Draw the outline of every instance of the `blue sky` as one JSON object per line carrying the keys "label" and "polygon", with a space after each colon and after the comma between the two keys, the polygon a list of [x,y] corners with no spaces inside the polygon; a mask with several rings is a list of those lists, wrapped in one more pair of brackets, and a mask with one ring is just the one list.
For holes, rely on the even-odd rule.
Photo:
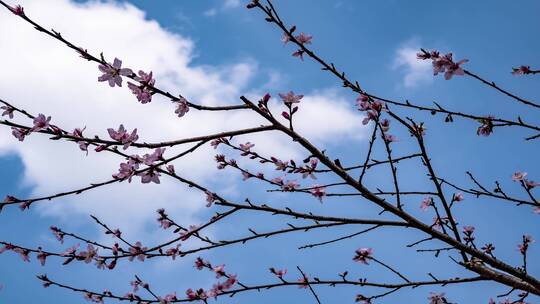
{"label": "blue sky", "polygon": [[[90,48],[95,53],[105,51],[106,56],[123,58],[130,67],[152,68],[167,89],[193,95],[208,104],[234,103],[241,94],[256,96],[268,91],[273,95],[290,90],[308,95],[300,111],[316,111],[303,118],[309,138],[347,165],[361,162],[367,150],[367,129],[358,124],[362,114],[354,110],[355,95],[341,88],[338,82],[308,58],[303,62],[289,55],[295,50],[281,44],[278,30],[263,20],[263,16],[231,1],[135,1],[77,6],[67,0],[21,1],[29,15]],[[449,108],[482,115],[492,114],[539,124],[538,114],[473,80],[459,76],[447,82],[441,77],[432,77],[430,68],[399,56],[419,47],[453,53],[457,59],[468,58],[467,68],[531,100],[540,100],[537,77],[512,77],[511,67],[526,64],[539,68],[540,26],[537,16],[540,6],[536,1],[505,2],[455,1],[449,4],[429,5],[422,1],[274,1],[284,21],[313,36],[313,49],[343,70],[372,94],[429,105],[434,100]],[[125,90],[113,89],[95,81],[98,75],[96,66],[81,60],[58,44],[30,30],[27,24],[1,11],[0,54],[8,72],[1,78],[0,89],[7,99],[33,112],[46,112],[71,127],[86,125],[97,132],[128,120],[151,140],[188,133],[258,123],[243,116],[199,116],[177,125],[169,115],[174,110],[157,102],[143,107]],[[281,236],[203,254],[204,259],[225,265],[247,285],[274,281],[267,267],[288,268],[290,281],[300,276],[294,270],[297,264],[308,274],[329,279],[348,269],[353,277],[365,277],[374,281],[397,280],[377,265],[366,266],[351,262],[356,247],[373,247],[376,256],[417,280],[426,279],[428,271],[441,278],[468,275],[445,256],[421,255],[403,246],[422,237],[420,233],[389,228],[331,245],[309,250],[296,250],[298,246],[355,232],[359,226]],[[39,244],[59,251],[67,247],[54,243],[47,227],[54,224],[96,239],[105,239],[87,215],[96,212],[127,231],[141,235],[129,237],[151,243],[168,235],[158,229],[152,211],[162,206],[173,208],[173,214],[190,223],[202,222],[214,212],[203,207],[205,198],[165,181],[163,187],[143,187],[134,184],[111,187],[85,197],[49,202],[22,214],[17,208],[6,208],[0,215],[0,239],[24,245]],[[176,290],[181,296],[188,287],[211,287],[214,275],[193,269],[194,255],[171,264],[168,260],[126,264],[108,273],[80,263],[62,267],[60,261],[51,258],[43,268],[35,261],[26,264],[11,252],[0,255],[0,303],[83,303],[82,296],[55,288],[43,289],[33,276],[43,273],[74,286],[128,292],[133,274],[139,274],[162,294]],[[520,129],[498,129],[488,138],[476,136],[477,123],[456,118],[453,124],[444,123],[444,117],[397,110],[427,124],[429,152],[440,175],[470,187],[464,171],[471,171],[490,188],[497,179],[508,193],[526,198],[509,176],[517,170],[527,171],[532,179],[540,180],[538,161],[538,141],[526,142],[522,139],[532,134]],[[4,129],[0,136],[0,198],[7,194],[23,197],[54,193],[106,179],[117,169],[118,158],[99,159],[100,155],[85,156],[71,146],[32,139],[18,145]],[[268,187],[251,180],[244,183],[236,172],[215,172],[210,149],[194,158],[193,164],[180,163],[176,167],[239,202],[248,196],[258,201],[331,215],[374,216],[380,211],[359,199],[327,199],[322,206],[312,197],[267,194]],[[525,232],[538,239],[539,217],[526,207],[515,207],[504,202],[468,197],[455,211],[461,225],[475,224],[479,243],[495,242],[497,256],[518,267],[520,261],[516,246]],[[426,303],[429,291],[445,291],[453,303],[487,303],[489,298],[507,291],[504,287],[487,282],[469,285],[401,290],[377,303]],[[285,226],[285,218],[241,213],[210,231],[219,240],[249,234],[247,227],[260,231]],[[297,303],[314,303],[310,293],[293,287],[220,299],[222,303],[274,303],[293,300]],[[401,162],[399,169],[403,189],[420,190],[432,187],[418,161]],[[256,147],[277,156],[292,155],[298,160],[307,155],[286,140],[272,137],[268,140],[255,138]],[[317,287],[322,303],[353,302],[357,292],[376,293],[365,289]],[[366,186],[392,189],[388,167],[381,167],[369,172]],[[417,151],[406,131],[394,129],[400,141],[394,144],[395,156]],[[418,207],[423,197],[407,197],[406,208],[428,222],[433,215],[420,213]],[[530,274],[540,275],[538,243],[530,248]],[[376,147],[375,158],[385,159],[383,147]],[[113,13],[131,17],[112,19]],[[41,52],[29,51],[28,46],[40,48]]]}

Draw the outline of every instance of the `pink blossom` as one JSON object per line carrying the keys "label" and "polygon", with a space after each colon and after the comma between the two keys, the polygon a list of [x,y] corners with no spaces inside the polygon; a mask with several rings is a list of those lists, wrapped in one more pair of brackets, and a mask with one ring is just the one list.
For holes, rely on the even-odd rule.
{"label": "pink blossom", "polygon": [[284,33],[281,39],[281,41],[285,44],[286,44],[290,41],[291,37],[289,34],[285,33]]}
{"label": "pink blossom", "polygon": [[303,57],[304,52],[305,54],[304,50],[300,49],[299,49],[291,54],[293,55],[291,56],[295,57],[299,57],[302,61],[304,60]]}
{"label": "pink blossom", "polygon": [[75,254],[78,249],[80,245],[78,244],[75,245],[71,247],[70,247],[64,251],[61,255],[62,256],[71,256],[75,255]]}
{"label": "pink blossom", "polygon": [[49,128],[50,127],[49,123],[51,119],[51,117],[45,117],[45,115],[43,114],[39,114],[38,116],[34,118],[33,122],[34,126],[30,129],[30,132],[38,131]]}
{"label": "pink blossom", "polygon": [[243,150],[245,152],[249,152],[251,148],[255,146],[256,145],[249,142],[244,143],[246,144],[239,144],[241,150]]}
{"label": "pink blossom", "polygon": [[390,128],[390,121],[387,119],[383,119],[381,123],[380,122],[380,126],[383,132],[388,132]]}
{"label": "pink blossom", "polygon": [[11,7],[9,8],[12,12],[14,14],[19,16],[23,16],[25,15],[24,10],[24,8],[20,5],[16,5],[15,7]]}
{"label": "pink blossom", "polygon": [[139,261],[143,262],[144,261],[146,256],[144,253],[148,248],[142,246],[141,242],[137,241],[133,246],[129,248],[129,252],[131,253],[131,256],[128,257],[129,261],[133,261],[136,257]]}
{"label": "pink blossom", "polygon": [[134,176],[136,171],[139,167],[139,163],[130,159],[128,162],[120,164],[120,168],[118,169],[118,173],[112,175],[113,178],[123,180],[128,179],[128,182],[131,182],[131,178]]}
{"label": "pink blossom", "polygon": [[115,140],[121,142],[123,145],[123,149],[126,150],[132,143],[136,142],[139,138],[137,134],[137,128],[136,128],[129,134],[124,127],[122,123],[118,129],[118,131],[113,130],[115,129],[109,128],[107,130],[108,132],[110,137]]}
{"label": "pink blossom", "polygon": [[370,107],[369,101],[369,97],[368,96],[364,94],[361,94],[357,97],[356,102],[357,106],[360,111],[365,111],[369,109]]}
{"label": "pink blossom", "polygon": [[283,185],[283,178],[281,177],[276,177],[272,179],[271,182],[278,185]]}
{"label": "pink blossom", "polygon": [[211,207],[211,206],[215,200],[215,196],[214,193],[213,193],[209,191],[204,192],[206,193],[206,200],[207,202],[206,207]]}
{"label": "pink blossom", "polygon": [[29,134],[29,131],[25,129],[20,128],[12,127],[12,135],[20,141],[24,141],[25,137],[25,136]]}
{"label": "pink blossom", "polygon": [[218,149],[216,148],[223,142],[219,139],[214,139],[216,140],[212,140],[210,143],[210,144],[214,149]]}
{"label": "pink blossom", "polygon": [[120,251],[121,248],[120,248],[118,243],[115,243],[112,247],[112,252],[114,256],[117,256]]}
{"label": "pink blossom", "polygon": [[287,191],[293,191],[300,185],[294,180],[287,180],[282,186],[282,190]]}
{"label": "pink blossom", "polygon": [[39,253],[37,254],[37,258],[41,265],[44,266],[46,262],[46,257],[47,259],[48,254],[41,251],[41,247],[39,250]]}
{"label": "pink blossom", "polygon": [[279,170],[284,171],[288,166],[288,161],[286,161],[284,162],[276,158],[272,157],[271,158],[271,159],[274,163],[276,167],[276,170]]}
{"label": "pink blossom", "polygon": [[216,278],[219,278],[225,275],[225,273],[224,269],[225,265],[223,263],[222,265],[216,266],[212,268],[212,272],[213,270],[216,274]]}
{"label": "pink blossom", "polygon": [[103,74],[98,79],[99,82],[107,81],[112,88],[116,85],[120,87],[122,86],[122,76],[129,76],[133,74],[132,70],[127,68],[121,68],[122,61],[117,58],[115,58],[112,65],[108,63],[99,65],[99,69]]}
{"label": "pink blossom", "polygon": [[397,141],[397,137],[393,135],[389,134],[384,134],[384,140],[388,143],[395,142]]}
{"label": "pink blossom", "polygon": [[6,195],[6,197],[5,197],[3,202],[6,203],[12,203],[17,202],[20,200],[15,197],[10,195]]}
{"label": "pink blossom", "polygon": [[518,249],[522,255],[526,255],[525,254],[527,251],[530,243],[534,242],[534,241],[530,235],[523,235],[522,240],[522,244],[520,244],[518,245]]}
{"label": "pink blossom", "polygon": [[133,289],[133,293],[136,293],[139,289],[139,287],[142,282],[141,282],[137,280],[133,280],[135,281],[131,281],[130,284],[131,285]]}
{"label": "pink blossom", "polygon": [[465,242],[469,243],[470,242],[474,241],[475,237],[474,238],[473,234],[475,230],[475,227],[473,226],[464,226],[463,228],[463,232],[465,236],[464,238]]}
{"label": "pink blossom", "polygon": [[21,211],[25,211],[25,210],[29,209],[30,205],[31,205],[31,201],[24,201],[19,204],[19,208]]}
{"label": "pink blossom", "polygon": [[98,303],[102,304],[104,303],[103,298],[103,296],[98,294],[93,294],[89,292],[85,294],[85,298],[86,300],[94,303]]}
{"label": "pink blossom", "polygon": [[116,266],[117,260],[112,260],[112,262],[106,267],[110,270],[111,270],[115,268]]}
{"label": "pink blossom", "polygon": [[1,247],[0,248],[0,254],[4,253],[7,250],[13,250],[15,247],[14,246],[10,244],[6,244],[5,246]]}
{"label": "pink blossom", "polygon": [[153,165],[153,163],[158,161],[162,161],[164,160],[163,155],[165,148],[156,148],[152,154],[145,154],[143,157],[143,162],[144,164],[149,166]]}
{"label": "pink blossom", "polygon": [[124,295],[124,297],[128,299],[131,302],[135,301],[139,301],[141,298],[137,295],[136,295],[133,293],[130,292]]}
{"label": "pink blossom", "polygon": [[354,261],[362,263],[366,265],[368,265],[368,260],[372,258],[373,250],[372,248],[360,248],[355,251],[356,255],[353,258]]}
{"label": "pink blossom", "polygon": [[272,268],[269,269],[271,273],[272,273],[278,277],[278,278],[282,279],[285,274],[287,273],[287,269],[284,269],[278,270],[272,267]]}
{"label": "pink blossom", "polygon": [[168,304],[173,303],[173,302],[178,300],[176,294],[177,293],[173,293],[165,296],[165,298],[161,299],[162,298],[158,298],[160,302],[158,303],[163,304]]}
{"label": "pink blossom", "polygon": [[57,239],[62,245],[64,241],[64,233],[58,228],[54,226],[51,226],[50,229],[53,233],[56,239]]}
{"label": "pink blossom", "polygon": [[531,67],[522,65],[523,66],[521,66],[517,68],[512,68],[513,71],[512,72],[513,75],[522,75],[529,74],[530,72],[530,68]]}
{"label": "pink blossom", "polygon": [[375,101],[371,103],[369,107],[374,111],[378,113],[380,113],[385,108],[385,104],[384,102],[379,100],[375,100]]}
{"label": "pink blossom", "polygon": [[367,125],[371,120],[376,121],[378,117],[378,114],[374,111],[367,111],[366,114],[367,116],[363,119],[362,123],[363,125]]}
{"label": "pink blossom", "polygon": [[105,259],[101,258],[96,258],[96,262],[95,264],[98,269],[104,269],[108,266],[107,265],[105,261]]}
{"label": "pink blossom", "polygon": [[152,78],[152,72],[148,73],[148,74],[141,70],[138,73],[139,76],[135,76],[134,79],[140,82],[140,85],[135,84],[128,81],[128,87],[132,92],[132,93],[136,95],[138,100],[143,104],[151,102],[153,90],[149,87],[153,87],[155,83],[155,79]]}
{"label": "pink blossom", "polygon": [[458,202],[460,202],[464,200],[464,196],[462,192],[458,192],[453,195],[453,201]]}
{"label": "pink blossom", "polygon": [[174,261],[179,254],[180,254],[180,250],[179,249],[181,245],[182,244],[177,244],[176,247],[169,248],[165,251],[165,255],[166,254],[172,257],[172,258]]}
{"label": "pink blossom", "polygon": [[294,103],[299,103],[300,101],[304,96],[305,95],[295,95],[293,91],[289,91],[287,94],[279,93],[279,95],[283,102],[288,105],[292,105]]}
{"label": "pink blossom", "polygon": [[216,155],[215,156],[215,160],[218,164],[217,168],[220,169],[224,169],[226,167],[227,163],[224,155],[222,154],[218,154]]}
{"label": "pink blossom", "polygon": [[202,270],[207,264],[202,258],[198,257],[197,258],[195,261],[195,268],[198,270]]}
{"label": "pink blossom", "polygon": [[526,175],[527,177],[527,172],[520,172],[519,171],[515,172],[512,176],[512,180],[515,181],[521,181],[525,180]]}
{"label": "pink blossom", "polygon": [[188,111],[189,113],[189,105],[186,99],[182,97],[180,97],[178,101],[174,101],[177,103],[177,108],[175,111],[175,112],[178,116],[179,117],[183,117]]}
{"label": "pink blossom", "polygon": [[371,299],[364,296],[360,294],[358,294],[355,299],[355,302],[359,303],[362,302],[364,304],[372,304]]}
{"label": "pink blossom", "polygon": [[233,275],[229,275],[229,276],[223,285],[223,289],[226,290],[227,290],[233,287],[233,285],[237,283],[237,275],[235,274],[231,274]]}
{"label": "pink blossom", "polygon": [[415,124],[412,126],[412,130],[411,132],[413,136],[424,136],[427,129],[427,128],[424,127],[423,123],[418,124],[420,125]]}
{"label": "pink blossom", "polygon": [[437,51],[432,51],[430,54],[423,50],[422,49],[422,53],[417,53],[417,58],[421,60],[431,59],[432,61],[433,71],[434,75],[438,75],[440,73],[445,73],[444,77],[447,80],[451,79],[455,75],[459,75],[461,76],[465,74],[465,72],[461,67],[462,63],[463,64],[469,61],[465,59],[455,62],[453,60],[453,54],[449,53],[441,57]]}
{"label": "pink blossom", "polygon": [[96,147],[95,150],[96,152],[100,152],[107,149],[109,147],[106,145],[100,145]]}
{"label": "pink blossom", "polygon": [[481,249],[487,254],[492,254],[492,253],[495,249],[495,248],[490,242],[489,244],[485,244]]}
{"label": "pink blossom", "polygon": [[297,280],[300,283],[302,283],[297,287],[302,289],[306,289],[310,286],[308,284],[309,282],[309,277],[306,275],[303,276],[303,277]]}
{"label": "pink blossom", "polygon": [[11,119],[13,119],[14,115],[13,112],[14,114],[15,109],[12,107],[5,105],[6,106],[1,106],[0,109],[4,110],[4,111],[1,116],[7,116]]}
{"label": "pink blossom", "polygon": [[322,204],[323,197],[326,196],[325,188],[324,186],[314,185],[310,191],[311,194],[318,199]]}
{"label": "pink blossom", "polygon": [[98,249],[94,248],[95,247],[91,244],[88,244],[87,246],[87,250],[79,253],[79,256],[84,258],[84,262],[88,264],[89,263],[97,256],[97,253]]}
{"label": "pink blossom", "polygon": [[166,168],[167,172],[173,175],[175,174],[175,169],[174,165],[170,164],[171,165],[167,165]]}
{"label": "pink blossom", "polygon": [[421,206],[420,204],[420,208],[422,211],[426,211],[430,208],[429,207],[433,205],[433,198],[429,197],[425,197],[422,201]]}
{"label": "pink blossom", "polygon": [[29,256],[30,252],[29,250],[17,247],[12,249],[14,252],[18,253],[24,262],[30,262],[30,258]]}
{"label": "pink blossom", "polygon": [[300,168],[301,169],[294,171],[297,172],[301,172],[302,174],[302,178],[304,179],[308,177],[310,177],[315,180],[317,179],[315,175],[314,176],[314,172],[318,164],[318,160],[316,158],[312,158],[309,163],[309,164],[304,167]]}
{"label": "pink blossom", "polygon": [[540,214],[540,207],[535,207],[533,210],[534,213],[536,214]]}
{"label": "pink blossom", "polygon": [[181,239],[182,241],[186,241],[199,227],[196,225],[190,225],[188,230],[184,232],[181,232],[180,235],[182,237]]}
{"label": "pink blossom", "polygon": [[[78,138],[83,138],[83,131],[84,131],[86,127],[85,127],[81,129],[79,128],[75,128],[71,135]],[[81,141],[74,141],[79,144],[79,146],[80,150],[88,152],[88,150],[89,142]]]}
{"label": "pink blossom", "polygon": [[446,71],[444,76],[446,80],[450,80],[451,79],[453,75],[457,75],[461,76],[465,75],[464,71],[461,67],[461,65],[469,61],[470,60],[464,59],[463,59],[454,64],[453,62],[447,66],[447,71]]}
{"label": "pink blossom", "polygon": [[477,131],[477,135],[488,136],[493,132],[493,124],[492,120],[495,118],[492,116],[488,116],[480,120],[481,124],[482,123],[480,127],[478,127]]}
{"label": "pink blossom", "polygon": [[540,186],[540,183],[532,181],[533,180],[525,180],[524,182],[528,189],[531,189],[537,186]]}
{"label": "pink blossom", "polygon": [[198,289],[197,291],[193,291],[190,287],[190,289],[186,290],[186,294],[189,300],[206,300],[208,297],[206,293],[203,289]]}
{"label": "pink blossom", "polygon": [[245,181],[254,176],[250,173],[246,171],[242,171],[242,176],[243,176],[242,180]]}
{"label": "pink blossom", "polygon": [[472,226],[463,226],[463,233],[468,234],[472,234],[474,231],[474,227]]}
{"label": "pink blossom", "polygon": [[433,220],[433,228],[438,229],[442,229],[442,225],[447,224],[448,222],[448,217],[434,217]]}
{"label": "pink blossom", "polygon": [[302,31],[299,35],[295,36],[296,40],[301,44],[311,44],[312,36],[304,33]]}
{"label": "pink blossom", "polygon": [[141,181],[143,184],[152,182],[156,184],[160,184],[160,179],[158,178],[162,175],[160,173],[152,169],[150,169],[137,174],[137,175],[141,177]]}
{"label": "pink blossom", "polygon": [[428,300],[430,300],[429,304],[447,304],[448,302],[445,297],[445,293],[436,294],[436,293],[431,292],[429,298],[428,296]]}
{"label": "pink blossom", "polygon": [[166,215],[164,208],[163,210],[162,208],[157,210],[158,214],[160,215],[157,220],[160,224],[160,227],[164,228],[162,229],[167,229],[171,227],[173,224],[167,217],[167,213]]}

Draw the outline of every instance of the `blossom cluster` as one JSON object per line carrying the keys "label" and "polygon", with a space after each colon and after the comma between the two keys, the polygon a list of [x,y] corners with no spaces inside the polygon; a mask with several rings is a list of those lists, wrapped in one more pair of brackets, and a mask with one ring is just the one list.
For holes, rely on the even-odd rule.
{"label": "blossom cluster", "polygon": [[[312,35],[306,34],[303,32],[295,36],[292,34],[296,31],[296,26],[293,26],[289,31],[289,33],[284,33],[284,34],[281,40],[284,44],[286,44],[294,38],[295,42],[303,46],[305,44],[311,44],[312,42]],[[295,52],[292,53],[292,56],[297,57],[303,60],[303,56],[305,52],[306,51],[302,48],[298,48]]]}
{"label": "blossom cluster", "polygon": [[[158,165],[156,162],[160,162],[164,161],[163,154],[166,148],[156,148],[153,153],[143,155],[142,157],[138,155],[134,155],[130,156],[126,162],[120,164],[120,168],[118,169],[118,173],[113,174],[112,177],[119,180],[128,180],[128,182],[131,182],[132,177],[136,175],[141,177],[141,183],[150,183],[152,182],[158,184],[160,183],[160,178],[161,174],[157,171]],[[139,166],[143,164],[149,167],[139,171]],[[174,167],[167,167],[168,171],[174,171]]]}
{"label": "blossom cluster", "polygon": [[[152,97],[155,93],[155,79],[152,71],[148,72],[148,73],[141,70],[140,69],[136,75],[130,68],[122,68],[122,61],[116,57],[112,64],[108,63],[100,64],[98,67],[103,74],[97,78],[101,82],[107,81],[111,87],[122,86],[122,77],[128,77],[138,82],[138,84],[132,82],[128,82],[128,87],[136,97],[138,101],[144,104],[152,102]],[[184,116],[189,110],[189,102],[184,97],[180,96],[172,99],[174,104],[175,102],[177,108],[176,108],[175,113],[180,117]],[[81,48],[79,51],[81,53],[81,57],[85,58],[88,57],[87,51]]]}
{"label": "blossom cluster", "polygon": [[201,270],[206,268],[210,270],[216,274],[216,279],[219,279],[225,276],[226,280],[225,281],[217,282],[210,290],[205,290],[201,288],[194,290],[190,288],[185,292],[189,300],[202,300],[204,301],[210,298],[217,298],[217,296],[230,289],[238,282],[237,275],[233,274],[227,274],[224,269],[225,269],[225,265],[212,266],[210,262],[206,261],[199,257],[195,260],[195,269]]}
{"label": "blossom cluster", "polygon": [[[20,141],[24,141],[25,137],[29,135],[33,132],[37,132],[42,130],[46,130],[50,128],[53,132],[58,133],[62,132],[57,127],[50,125],[51,118],[50,116],[46,117],[44,114],[40,114],[33,119],[33,127],[28,129],[24,128],[12,127],[12,135]],[[5,110],[1,116],[8,115],[11,119],[13,116],[13,109],[9,107],[1,107]]]}
{"label": "blossom cluster", "polygon": [[380,119],[382,112],[386,111],[386,107],[384,101],[376,100],[372,99],[369,95],[364,94],[360,94],[355,101],[359,111],[365,111],[366,115],[361,123],[366,126],[371,120],[377,123],[381,130],[383,135],[383,140],[388,143],[397,141],[397,138],[393,135],[387,133],[390,129],[390,120],[386,119]]}
{"label": "blossom cluster", "polygon": [[455,75],[461,76],[465,75],[465,72],[461,66],[461,65],[469,61],[467,59],[463,59],[457,62],[453,61],[453,53],[448,53],[445,55],[441,55],[438,51],[434,50],[430,52],[428,52],[422,49],[421,52],[417,53],[417,58],[423,60],[432,59],[433,72],[435,76],[440,73],[444,73],[444,79],[449,80]]}
{"label": "blossom cluster", "polygon": [[523,65],[516,68],[512,68],[512,74],[515,75],[525,75],[530,74],[532,73],[530,67],[531,66],[527,66]]}
{"label": "blossom cluster", "polygon": [[474,226],[464,226],[462,231],[463,231],[464,236],[464,240],[466,243],[467,244],[472,244],[472,243],[475,239],[475,237],[473,235],[475,228]]}
{"label": "blossom cluster", "polygon": [[540,186],[540,183],[527,179],[526,177],[528,174],[527,172],[523,172],[517,171],[512,176],[512,180],[522,182],[525,187],[530,190],[531,189],[537,187],[535,186]]}

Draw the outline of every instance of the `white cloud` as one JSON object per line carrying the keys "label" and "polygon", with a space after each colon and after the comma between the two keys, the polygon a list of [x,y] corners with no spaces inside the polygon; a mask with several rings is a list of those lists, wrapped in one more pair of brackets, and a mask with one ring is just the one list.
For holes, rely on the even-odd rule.
{"label": "white cloud", "polygon": [[236,7],[240,6],[241,3],[240,0],[225,0],[224,7],[227,8],[236,8]]}
{"label": "white cloud", "polygon": [[416,54],[420,48],[410,41],[396,50],[395,57],[393,64],[394,69],[403,71],[404,76],[402,85],[408,88],[415,87],[424,84],[428,84],[433,82],[433,76],[431,72],[431,62],[428,60],[419,60],[416,58]]}
{"label": "white cloud", "polygon": [[216,8],[212,8],[208,10],[207,10],[203,13],[205,16],[210,17],[215,16],[217,14],[217,10]]}
{"label": "white cloud", "polygon": [[[3,9],[0,13],[0,28],[5,29],[0,37],[0,56],[4,73],[0,74],[1,97],[33,113],[44,113],[53,117],[53,122],[67,129],[86,126],[86,134],[106,137],[106,127],[117,127],[121,122],[129,129],[137,127],[142,141],[154,142],[260,125],[263,121],[252,112],[244,111],[221,113],[199,112],[192,109],[184,118],[175,117],[173,104],[157,95],[151,104],[140,105],[124,84],[123,88],[111,88],[106,84],[97,82],[99,72],[95,64],[86,62],[66,47],[38,32]],[[171,92],[180,92],[194,102],[209,105],[239,103],[238,96],[248,89],[250,80],[258,70],[256,62],[250,59],[221,66],[194,66],[191,62],[195,45],[190,39],[164,30],[156,21],[146,20],[144,12],[129,4],[110,2],[91,2],[84,4],[76,4],[67,0],[27,0],[21,2],[27,14],[46,26],[55,28],[65,37],[95,53],[103,51],[107,59],[121,58],[125,66],[154,72],[159,87]],[[137,181],[110,186],[78,196],[40,205],[39,212],[69,221],[74,217],[93,213],[125,230],[144,234],[144,224],[155,221],[155,208],[166,207],[169,213],[182,221],[195,221],[195,215],[204,205],[204,195],[190,190],[163,177],[161,185],[142,185]],[[23,161],[25,183],[33,187],[33,195],[50,194],[109,179],[122,160],[113,155],[92,152],[86,157],[75,144],[49,140],[43,136],[31,135],[22,143],[17,142],[6,127],[0,129],[0,153],[16,153]],[[360,123],[361,119],[343,98],[332,92],[315,93],[306,96],[302,102],[297,127],[317,143],[328,143],[338,139],[358,137],[365,132]],[[206,185],[216,184],[216,177],[227,178],[225,174],[217,175],[212,157],[215,151],[208,146],[175,163],[179,173]],[[301,157],[305,155],[286,138],[273,133],[265,137],[261,135],[250,137],[264,153],[277,152],[283,157]],[[234,179],[217,182],[228,193],[235,193]]]}
{"label": "white cloud", "polygon": [[216,16],[219,12],[239,7],[241,5],[241,1],[239,0],[223,0],[221,6],[214,7],[207,10],[203,12],[203,15],[208,17],[212,17]]}

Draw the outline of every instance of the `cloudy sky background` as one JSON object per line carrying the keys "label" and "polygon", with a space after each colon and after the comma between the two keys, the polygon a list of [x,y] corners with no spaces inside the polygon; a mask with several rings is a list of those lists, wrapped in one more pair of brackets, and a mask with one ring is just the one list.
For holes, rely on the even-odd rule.
{"label": "cloudy sky background", "polygon": [[[196,102],[209,105],[240,103],[239,95],[258,96],[291,90],[304,94],[296,128],[321,147],[347,164],[357,163],[366,153],[368,129],[361,125],[362,115],[354,108],[354,94],[340,88],[339,84],[310,60],[303,62],[289,55],[295,50],[280,43],[280,33],[264,21],[259,13],[246,10],[242,1],[105,1],[29,0],[20,2],[29,16],[95,54],[103,51],[109,61],[118,56],[128,68],[154,71],[159,88],[180,93]],[[418,47],[453,51],[458,59],[465,57],[472,61],[466,66],[529,98],[539,100],[534,77],[517,78],[510,75],[511,67],[526,63],[539,67],[537,35],[540,27],[535,17],[540,7],[535,1],[525,1],[516,6],[499,0],[487,6],[462,2],[452,7],[424,7],[423,3],[328,1],[275,1],[285,20],[314,35],[314,48],[370,91],[387,97],[406,98],[426,104],[435,100],[451,108],[484,115],[493,114],[539,122],[536,114],[469,79],[456,78],[451,81],[432,77],[430,64],[414,59]],[[158,96],[149,104],[140,105],[126,87],[114,89],[97,81],[98,67],[79,58],[72,51],[36,31],[3,9],[0,13],[0,56],[4,73],[0,74],[0,97],[33,113],[44,113],[53,117],[53,122],[67,129],[86,126],[86,133],[106,137],[106,128],[123,124],[129,129],[137,127],[142,141],[152,142],[259,125],[262,121],[249,112],[203,113],[192,110],[183,118],[175,117],[173,104]],[[98,239],[105,239],[87,215],[94,214],[124,231],[129,239],[150,243],[170,237],[156,226],[154,210],[164,206],[177,221],[188,224],[201,223],[214,212],[205,208],[204,196],[163,178],[161,185],[121,184],[36,206],[26,213],[10,207],[0,215],[0,239],[60,249],[46,228],[53,224]],[[295,250],[299,245],[352,232],[352,227],[263,241],[203,255],[215,263],[224,263],[247,284],[273,281],[266,269],[271,266],[290,268],[290,279],[296,279],[295,265],[300,265],[309,273],[327,279],[348,268],[358,276],[380,281],[394,279],[379,268],[354,265],[350,260],[356,247],[374,247],[378,255],[420,280],[430,271],[442,278],[466,274],[452,265],[447,256],[436,259],[396,247],[422,237],[417,233],[386,230],[324,248],[302,251]],[[41,272],[73,285],[127,292],[132,275],[140,272],[162,295],[175,290],[181,295],[187,287],[211,287],[213,275],[192,270],[193,256],[172,264],[162,259],[143,264],[122,264],[119,271],[106,272],[80,265],[59,266],[52,258],[45,267],[24,263],[11,253],[0,257],[0,301],[8,303],[70,303],[82,301],[80,296],[56,289],[43,290],[33,276]],[[7,128],[0,128],[0,196],[11,194],[22,198],[59,192],[108,179],[122,160],[102,153],[85,155],[73,144],[49,141],[45,136],[32,135],[22,145],[13,138]],[[498,130],[490,138],[477,138],[475,122],[460,121],[448,126],[441,116],[428,125],[428,141],[437,168],[447,177],[466,183],[464,172],[470,169],[488,184],[497,179],[518,195],[523,195],[508,178],[515,170],[527,170],[533,180],[538,171],[537,142],[526,143],[521,139],[531,134],[517,130]],[[222,192],[230,199],[240,201],[249,196],[264,202],[333,214],[375,215],[378,211],[353,199],[327,201],[322,207],[312,197],[267,195],[265,186],[252,181],[242,183],[238,172],[215,170],[214,150],[208,147],[175,164],[178,172]],[[503,203],[469,198],[457,214],[463,224],[477,223],[481,239],[490,242],[500,237],[500,256],[509,262],[520,263],[515,247],[522,234],[538,232],[538,218],[527,208],[514,208]],[[208,232],[220,240],[247,234],[247,226],[259,231],[284,226],[284,219],[241,214]],[[237,140],[254,142],[258,151],[283,158],[303,159],[306,154],[284,137],[271,133],[264,136],[245,136]],[[506,290],[488,283],[472,286],[443,288],[453,302],[487,302],[488,298]],[[405,189],[426,189],[429,185],[424,173],[418,173],[419,163],[407,162],[400,167]],[[359,290],[319,288],[323,302],[351,301]],[[314,301],[307,292],[291,289],[269,292],[268,303],[295,296],[301,304]],[[380,168],[369,174],[368,185],[390,189],[388,168]],[[410,137],[402,130],[394,130],[400,141],[394,145],[396,156],[414,151]],[[389,303],[402,296],[422,302],[432,289],[404,290],[385,300]],[[258,299],[256,293],[220,301],[233,304]],[[422,197],[409,198],[409,209],[416,213]],[[383,150],[378,146],[376,158],[384,159]],[[431,120],[430,116],[413,114],[420,120]],[[529,272],[540,271],[533,261]],[[539,255],[533,245],[531,256]],[[414,263],[424,263],[420,271]]]}

